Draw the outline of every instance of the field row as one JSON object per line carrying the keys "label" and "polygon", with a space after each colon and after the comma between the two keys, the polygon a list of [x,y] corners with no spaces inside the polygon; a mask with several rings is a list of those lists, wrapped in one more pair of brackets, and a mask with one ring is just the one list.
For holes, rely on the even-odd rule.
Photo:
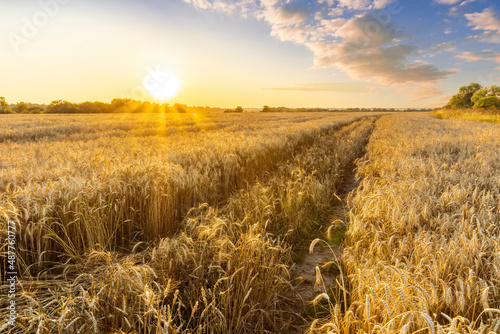
{"label": "field row", "polygon": [[[374,126],[375,118],[353,122],[348,120],[315,129],[308,125],[307,130],[285,137],[287,142],[275,147],[268,142],[263,152],[254,149],[254,156],[260,159],[252,168],[259,182],[241,181],[239,189],[228,188],[227,199],[212,206],[205,204],[198,207],[195,201],[167,238],[136,239],[126,251],[117,245],[126,234],[118,228],[129,222],[122,217],[115,217],[117,229],[110,226],[109,217],[102,214],[108,207],[104,205],[101,212],[90,197],[78,197],[79,204],[67,216],[49,211],[54,220],[42,219],[42,223],[21,220],[20,225],[26,235],[24,247],[32,251],[21,255],[33,274],[37,260],[56,253],[49,267],[37,267],[38,280],[24,280],[22,297],[17,300],[23,311],[18,321],[18,329],[28,332],[38,330],[42,333],[54,331],[69,333],[81,331],[101,332],[174,333],[251,333],[282,332],[297,324],[298,315],[290,311],[296,299],[290,269],[294,244],[313,230],[329,222],[337,190],[346,172],[361,153]],[[157,177],[153,169],[146,169],[140,174],[132,174],[130,180],[137,187],[127,200],[136,202],[111,206],[122,210],[129,205],[141,214],[156,212],[164,214],[170,209],[164,205],[163,195],[176,188],[149,188],[149,182],[160,182],[171,173]],[[191,169],[191,185],[195,192],[217,193],[216,188],[203,184]],[[119,183],[108,183],[107,187],[116,198],[123,198]],[[152,228],[145,225],[156,223],[150,216],[140,216],[141,229]],[[75,247],[85,238],[95,240],[86,248]],[[63,205],[75,205],[68,196]],[[51,232],[56,226],[61,230]],[[140,206],[147,200],[148,206]]]}
{"label": "field row", "polygon": [[195,134],[201,132],[205,133],[211,131],[238,132],[242,131],[251,132],[263,130],[267,132],[279,129],[286,129],[293,124],[307,123],[316,126],[320,124],[329,125],[333,121],[338,121],[356,117],[362,117],[371,114],[366,112],[350,113],[327,113],[268,113],[220,114],[193,113],[185,114],[135,114],[71,115],[0,115],[0,142],[13,142],[22,143],[30,141],[65,141],[93,140],[116,137],[164,137],[179,134]]}
{"label": "field row", "polygon": [[[205,131],[197,133],[182,132],[172,136],[149,136],[101,137],[91,140],[6,142],[0,144],[2,159],[0,173],[0,188],[5,208],[15,213],[20,222],[19,248],[25,261],[22,269],[29,275],[37,273],[53,261],[61,261],[61,254],[78,256],[97,248],[109,250],[130,249],[135,243],[159,238],[174,233],[187,212],[193,207],[204,202],[215,206],[227,199],[231,192],[272,172],[278,163],[287,162],[302,146],[310,145],[318,134],[335,130],[353,121],[359,114],[325,114],[320,121],[317,115],[311,115],[309,120],[300,115],[295,117],[281,116],[271,119],[264,129],[258,117],[248,124],[238,122],[239,131]],[[135,119],[126,119],[125,126],[136,126]],[[216,121],[227,116],[211,116]],[[184,120],[188,122],[192,115],[184,115]],[[2,235],[6,233],[3,220]],[[249,130],[253,126],[261,130]],[[164,115],[154,115],[163,119]],[[105,120],[110,116],[102,115]]]}
{"label": "field row", "polygon": [[354,198],[343,258],[349,281],[349,298],[338,304],[331,303],[331,317],[313,326],[312,333],[498,333],[500,328],[500,194],[500,130],[499,126],[463,121],[440,120],[428,115],[392,115],[384,117],[378,122],[371,139],[365,161],[359,164],[359,172],[363,180]]}
{"label": "field row", "polygon": [[[23,276],[16,333],[76,333],[80,331],[123,333],[266,333],[299,332],[307,317],[310,333],[498,333],[500,328],[500,175],[500,129],[497,125],[435,118],[426,114],[409,113],[354,119],[358,114],[326,116],[322,119],[278,118],[274,128],[248,124],[237,131],[209,130],[196,133],[180,132],[172,136],[136,136],[131,133],[121,137],[70,141],[33,140],[0,143],[3,152],[11,152],[3,168],[2,237],[7,236],[7,217],[17,218],[18,257]],[[337,283],[324,287],[312,305],[312,313],[298,307],[300,296],[292,270],[297,248],[329,226],[340,203],[337,198],[342,181],[366,148],[366,156],[357,163],[362,182],[351,199],[347,233]],[[16,162],[13,147],[28,150],[34,161]],[[320,285],[324,268],[312,268]],[[5,247],[2,251],[2,273],[6,263]],[[67,170],[58,170],[55,165],[67,163]],[[55,163],[44,168],[45,160]],[[4,304],[0,316],[6,316]]]}

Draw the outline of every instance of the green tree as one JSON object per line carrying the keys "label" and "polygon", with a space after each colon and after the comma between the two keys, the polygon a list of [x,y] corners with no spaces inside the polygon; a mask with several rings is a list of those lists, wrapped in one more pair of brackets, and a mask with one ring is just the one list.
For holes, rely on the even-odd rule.
{"label": "green tree", "polygon": [[491,86],[489,90],[490,90],[491,94],[492,95],[497,96],[495,97],[500,98],[500,87],[495,85],[494,85],[492,86]]}
{"label": "green tree", "polygon": [[130,112],[130,105],[131,105],[133,101],[130,99],[114,99],[111,101],[110,108],[111,110],[109,111],[116,112]]}
{"label": "green tree", "polygon": [[16,104],[13,109],[15,113],[24,114],[28,113],[29,111],[29,105],[25,102],[20,102]]}
{"label": "green tree", "polygon": [[487,96],[488,92],[488,90],[487,88],[483,88],[475,92],[471,99],[472,104],[475,105],[478,101]]}
{"label": "green tree", "polygon": [[241,106],[237,106],[235,110],[235,112],[240,113],[244,112],[243,108]]}
{"label": "green tree", "polygon": [[462,86],[457,94],[453,96],[445,107],[450,109],[467,108],[471,108],[474,104],[471,100],[476,92],[482,89],[481,85],[477,83],[472,83],[467,86]]}
{"label": "green tree", "polygon": [[493,107],[500,108],[500,99],[495,96],[488,96],[482,98],[475,103],[474,108],[488,108]]}
{"label": "green tree", "polygon": [[500,98],[500,87],[495,85],[483,88],[475,92],[471,99],[474,108],[485,108],[495,106],[496,102],[495,97],[496,99]]}
{"label": "green tree", "polygon": [[0,97],[0,114],[8,114],[12,112],[10,107],[8,103],[6,101],[4,97]]}
{"label": "green tree", "polygon": [[80,103],[78,106],[81,112],[84,113],[108,113],[110,110],[110,104],[105,103],[101,102],[92,102],[86,101],[88,102]]}
{"label": "green tree", "polygon": [[30,106],[28,110],[28,113],[33,114],[40,114],[44,113],[45,110],[44,107],[43,107],[39,105],[33,105],[35,106]]}
{"label": "green tree", "polygon": [[271,112],[271,108],[269,106],[265,105],[264,104],[262,111],[263,112]]}
{"label": "green tree", "polygon": [[173,108],[179,113],[187,113],[187,105],[181,104],[180,104],[177,103],[173,105]]}
{"label": "green tree", "polygon": [[69,101],[55,100],[57,101],[52,101],[51,104],[47,107],[46,112],[49,113],[56,113],[60,114],[69,113],[78,113],[80,112],[80,108],[76,104],[68,102]]}

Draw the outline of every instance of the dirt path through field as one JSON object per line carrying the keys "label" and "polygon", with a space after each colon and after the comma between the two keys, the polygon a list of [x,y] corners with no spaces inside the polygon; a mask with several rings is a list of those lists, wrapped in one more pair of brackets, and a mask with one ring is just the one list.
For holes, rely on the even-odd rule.
{"label": "dirt path through field", "polygon": [[[336,265],[325,267],[326,264],[336,259],[340,261],[342,252],[340,242],[343,237],[343,232],[337,232],[337,242],[332,242],[328,243],[321,241],[315,245],[312,255],[308,252],[294,265],[292,273],[298,285],[296,291],[300,298],[297,308],[300,312],[305,323],[307,323],[307,318],[316,312],[311,302],[320,294],[324,292],[330,295],[329,287],[335,286],[336,279],[339,271],[331,269]],[[348,204],[347,202],[349,193],[356,190],[360,182],[356,178],[354,166],[345,177],[338,195],[341,199],[338,204],[332,216],[332,222],[340,220],[345,224]],[[307,330],[307,325],[303,325],[298,327],[294,333],[305,333]],[[329,226],[324,226],[322,235],[317,237],[326,240],[326,231]],[[317,278],[317,268],[320,269],[321,275]],[[309,244],[315,239],[309,240]]]}

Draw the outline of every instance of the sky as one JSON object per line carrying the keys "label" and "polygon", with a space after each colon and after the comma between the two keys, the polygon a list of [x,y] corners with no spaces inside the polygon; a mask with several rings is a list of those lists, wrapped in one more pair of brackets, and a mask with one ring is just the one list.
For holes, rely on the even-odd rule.
{"label": "sky", "polygon": [[[239,105],[247,107],[277,106],[300,107],[440,107],[462,86],[476,81],[484,86],[500,85],[500,2],[491,0],[164,0],[0,0],[0,94],[10,103],[20,102],[49,103],[54,100],[110,102],[114,97],[193,105],[232,107]],[[155,89],[164,87],[165,78],[177,78],[176,89],[161,100],[156,97]]]}

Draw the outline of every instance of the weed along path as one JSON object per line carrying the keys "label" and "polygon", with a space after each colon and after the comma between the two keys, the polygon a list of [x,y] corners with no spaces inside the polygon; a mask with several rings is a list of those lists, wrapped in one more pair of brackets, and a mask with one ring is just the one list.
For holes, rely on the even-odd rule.
{"label": "weed along path", "polygon": [[[335,285],[335,281],[338,275],[338,269],[328,268],[331,266],[336,266],[335,262],[340,261],[342,251],[341,244],[345,228],[347,210],[346,206],[348,193],[353,190],[343,186],[341,197],[342,202],[339,201],[332,219],[333,225],[329,228],[325,229],[317,235],[318,238],[308,240],[309,246],[298,250],[304,254],[302,256],[294,266],[293,273],[298,282],[297,291],[303,304],[310,304],[320,293],[328,293],[328,287]],[[354,178],[344,185],[355,184],[355,173],[350,173],[349,177]]]}
{"label": "weed along path", "polygon": [[[326,316],[330,314],[327,298],[334,304],[342,302],[338,297],[340,293],[337,281],[340,277],[342,249],[342,243],[346,229],[349,209],[349,200],[355,193],[360,183],[356,175],[356,165],[355,160],[365,154],[365,149],[372,132],[370,130],[357,148],[357,156],[346,167],[342,172],[341,182],[334,196],[336,199],[330,212],[330,222],[319,228],[317,232],[306,238],[300,246],[296,248],[294,264],[292,270],[293,281],[298,299],[295,312],[301,316],[302,322],[296,326],[295,333],[305,333],[311,321]],[[371,129],[375,126],[373,121]]]}

